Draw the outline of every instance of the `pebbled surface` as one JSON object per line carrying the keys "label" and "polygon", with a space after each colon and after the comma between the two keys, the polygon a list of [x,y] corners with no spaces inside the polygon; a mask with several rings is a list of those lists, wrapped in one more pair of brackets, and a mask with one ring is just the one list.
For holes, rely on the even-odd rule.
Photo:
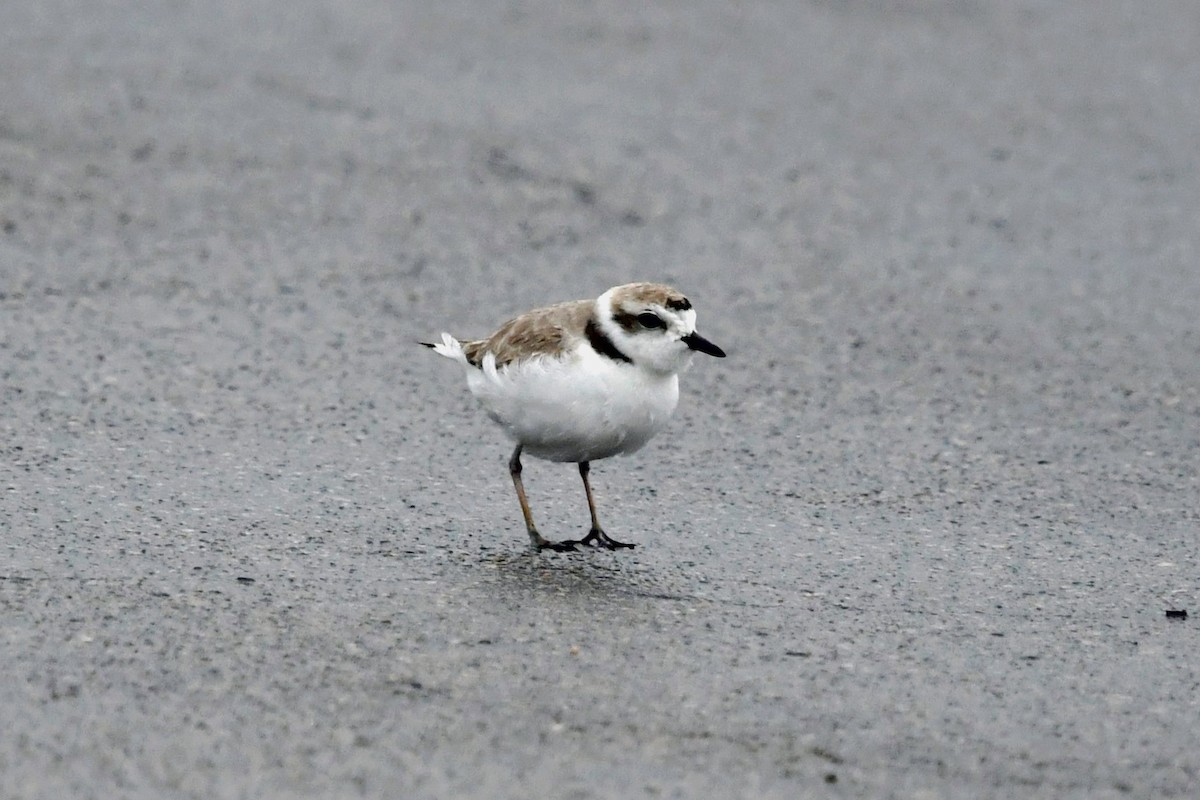
{"label": "pebbled surface", "polygon": [[[0,31],[0,675],[0,795],[6,798],[421,797],[1194,797],[1200,789],[1197,608],[1200,604],[1200,325],[1197,13],[1193,2],[770,2],[669,4],[212,2],[208,3],[47,2],[8,4]],[[696,302],[702,331],[730,353],[690,371],[673,428],[634,458],[597,463],[591,473],[606,530],[636,551],[530,555],[504,464],[509,446],[472,405],[457,371],[414,344],[445,329],[476,336],[530,306],[587,296],[633,278],[675,282]],[[529,460],[524,477],[539,524],[551,538],[581,535],[588,519],[575,470]]]}

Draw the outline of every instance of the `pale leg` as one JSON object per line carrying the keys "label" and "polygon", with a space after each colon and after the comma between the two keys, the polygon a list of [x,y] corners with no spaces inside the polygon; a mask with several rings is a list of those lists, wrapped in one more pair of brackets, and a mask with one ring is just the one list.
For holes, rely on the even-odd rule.
{"label": "pale leg", "polygon": [[535,527],[521,478],[522,468],[520,457],[522,446],[518,443],[509,461],[509,470],[513,481],[532,546],[537,550],[550,549],[558,551],[576,550],[576,542],[551,542],[542,537]]}
{"label": "pale leg", "polygon": [[608,549],[630,548],[635,547],[635,544],[616,541],[605,534],[599,523],[592,491],[589,480],[590,466],[589,462],[580,462],[578,466],[584,486],[591,519],[591,528],[587,536],[576,542],[564,542],[564,544],[579,544],[604,547]]}

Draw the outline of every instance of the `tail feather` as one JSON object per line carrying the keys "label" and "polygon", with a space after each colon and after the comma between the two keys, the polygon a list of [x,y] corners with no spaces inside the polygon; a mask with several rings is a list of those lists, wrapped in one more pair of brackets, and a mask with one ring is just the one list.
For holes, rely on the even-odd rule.
{"label": "tail feather", "polygon": [[439,343],[420,342],[418,343],[431,349],[436,353],[447,358],[458,361],[464,365],[469,366],[469,362],[467,357],[460,342],[448,333],[443,332]]}

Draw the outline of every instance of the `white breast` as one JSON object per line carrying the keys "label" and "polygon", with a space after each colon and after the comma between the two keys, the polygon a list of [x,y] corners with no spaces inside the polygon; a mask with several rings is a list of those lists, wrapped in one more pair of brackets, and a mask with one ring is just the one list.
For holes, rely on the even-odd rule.
{"label": "white breast", "polygon": [[578,462],[595,460],[638,450],[667,423],[678,402],[678,376],[658,375],[598,354],[586,345],[560,358],[543,357],[511,364],[496,371],[485,356],[484,369],[468,372],[469,387],[495,421],[530,454],[547,460]]}

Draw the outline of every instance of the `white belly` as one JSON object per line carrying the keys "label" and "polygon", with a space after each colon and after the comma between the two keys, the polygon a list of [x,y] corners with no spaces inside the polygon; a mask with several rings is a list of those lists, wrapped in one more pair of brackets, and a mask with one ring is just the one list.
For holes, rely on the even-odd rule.
{"label": "white belly", "polygon": [[485,371],[472,370],[468,376],[469,387],[495,421],[531,455],[552,461],[579,462],[601,459],[638,450],[666,424],[678,402],[678,379],[676,375],[659,375],[603,357],[586,348],[566,360],[541,359],[500,369],[492,380]]}

